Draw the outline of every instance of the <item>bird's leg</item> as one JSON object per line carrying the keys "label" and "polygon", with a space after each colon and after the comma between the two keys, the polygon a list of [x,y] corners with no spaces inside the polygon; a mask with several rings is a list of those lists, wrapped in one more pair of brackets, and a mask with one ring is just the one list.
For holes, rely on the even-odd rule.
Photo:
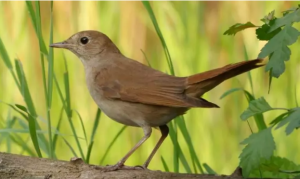
{"label": "bird's leg", "polygon": [[[116,164],[111,166],[106,167],[104,170],[105,171],[114,171],[120,169],[124,166],[125,161],[130,157],[135,150],[139,147],[150,137],[152,132],[152,128],[149,126],[145,126],[144,128],[143,126],[144,136],[129,152]],[[126,169],[136,169],[136,167],[131,167],[131,168],[126,166],[126,167],[123,168]]]}
{"label": "bird's leg", "polygon": [[157,143],[155,147],[146,161],[142,166],[142,168],[147,169],[148,166],[150,162],[154,155],[165,139],[168,135],[169,131],[169,129],[167,125],[163,125],[159,127],[162,135],[161,137]]}

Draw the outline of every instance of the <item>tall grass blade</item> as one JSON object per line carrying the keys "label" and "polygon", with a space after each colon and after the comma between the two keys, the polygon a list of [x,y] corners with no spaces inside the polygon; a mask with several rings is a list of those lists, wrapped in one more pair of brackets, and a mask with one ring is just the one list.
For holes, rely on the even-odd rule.
{"label": "tall grass blade", "polygon": [[[64,108],[62,108],[60,113],[58,122],[56,128],[57,131],[59,131],[61,126],[61,124],[63,117],[63,112]],[[53,142],[52,146],[54,147],[52,148],[54,153],[55,153],[57,141],[58,139],[58,134],[54,134],[53,141],[51,142]]]}
{"label": "tall grass blade", "polygon": [[180,116],[178,120],[177,120],[179,128],[181,131],[186,142],[187,143],[191,158],[193,162],[193,165],[195,173],[197,173],[197,168],[196,170],[195,163],[202,174],[204,171],[198,158],[195,150],[189,133],[185,123],[184,121],[185,121],[183,116]]}
{"label": "tall grass blade", "polygon": [[9,70],[12,75],[14,80],[16,84],[20,91],[20,85],[15,74],[13,70],[13,67],[7,52],[5,47],[3,43],[1,37],[0,40],[0,55],[2,58],[4,62],[4,63]]}
{"label": "tall grass blade", "polygon": [[[251,93],[252,91],[253,96],[256,96],[254,94],[254,90],[252,76],[250,71],[247,72],[247,73],[249,80],[251,88]],[[245,44],[244,46],[243,44],[244,54],[245,61],[248,61],[249,59],[249,58]]]}
{"label": "tall grass blade", "polygon": [[15,134],[16,135],[10,135],[10,139],[15,143],[22,148],[22,150],[27,152],[28,154],[29,155],[35,157],[37,156],[36,152],[35,152],[31,149],[29,148],[28,143],[28,142],[23,140],[19,135]]}
{"label": "tall grass blade", "polygon": [[178,160],[179,158],[184,167],[187,172],[190,173],[192,172],[184,155],[181,149],[181,148],[178,143],[177,139],[177,135],[175,135],[175,131],[173,127],[172,123],[170,123],[170,128],[169,126],[170,132],[170,137],[175,149],[174,152],[174,172],[179,172],[179,164]]}
{"label": "tall grass blade", "polygon": [[178,171],[179,173],[179,155],[177,139],[177,134],[175,130],[177,129],[175,128],[174,127],[172,122],[170,123],[169,124],[169,135],[171,139],[173,146],[173,169],[174,167],[173,171],[177,173]]}
{"label": "tall grass blade", "polygon": [[[72,122],[72,113],[69,112],[71,107],[69,106],[68,108],[66,100],[64,100],[64,98],[57,79],[55,75],[54,74],[54,79],[55,85],[58,91],[59,97],[60,98],[63,105],[63,108],[65,112],[69,122],[69,124],[71,120]],[[70,149],[74,156],[78,156],[75,152],[71,145],[64,139],[64,141],[65,141],[67,145]],[[77,146],[79,147],[77,148],[81,148],[81,147],[78,140],[76,140],[77,139],[77,135],[75,136],[74,131],[75,130],[72,130],[72,132],[75,137],[75,138]],[[73,128],[72,127],[72,126],[70,127],[72,128],[70,129],[74,129],[74,125]],[[82,156],[84,155],[82,154],[81,154]]]}
{"label": "tall grass blade", "polygon": [[35,11],[34,11],[32,3],[34,2],[31,1],[25,1],[26,3],[27,9],[28,7],[29,14],[31,18],[30,18],[33,24],[36,34],[37,34],[37,29],[36,18]]}
{"label": "tall grass blade", "polygon": [[[143,4],[146,9],[147,10],[154,27],[163,47],[171,75],[175,75],[175,71],[174,69],[172,60],[166,43],[155,16],[150,4],[149,1],[142,1]],[[178,144],[177,143],[177,119],[179,118],[177,118],[173,121],[175,122],[171,122],[170,135],[171,136],[174,147],[174,172],[178,172],[179,170],[179,166],[178,157],[180,157],[183,159],[181,160],[184,165],[186,169],[190,171],[190,169],[188,165],[186,167],[187,162],[185,162],[185,159],[184,154],[180,155],[180,149]],[[174,125],[171,124],[174,123]]]}
{"label": "tall grass blade", "polygon": [[[239,91],[243,91],[246,98],[249,104],[251,102],[249,101],[255,100],[255,98],[251,93],[246,90],[242,88],[232,88],[221,95],[220,99],[224,98],[225,97],[234,92]],[[267,128],[266,124],[264,120],[263,114],[258,114],[253,116],[256,124],[259,130],[260,131]],[[250,130],[252,131],[251,127]],[[249,126],[250,128],[250,125]]]}
{"label": "tall grass blade", "polygon": [[147,63],[149,67],[153,67],[152,66],[145,53],[141,48],[141,52],[143,53],[143,57],[144,56]]}
{"label": "tall grass blade", "polygon": [[7,105],[12,108],[12,109],[18,113],[23,117],[24,117],[24,119],[28,121],[27,115],[23,113],[23,112],[18,109],[13,105],[3,102],[0,100],[0,103],[6,104]]}
{"label": "tall grass blade", "polygon": [[[53,57],[53,48],[51,48],[49,49],[48,60],[48,88],[47,93],[48,91],[46,98],[47,98],[46,103],[47,101],[47,111],[48,129],[49,146],[49,150],[50,158],[53,158],[54,156],[53,143],[52,139],[51,122],[51,111],[52,101],[53,83],[53,75],[54,71],[53,68],[54,64]],[[52,44],[53,42],[53,1],[51,1],[50,14],[50,39],[49,44]]]}
{"label": "tall grass blade", "polygon": [[174,75],[175,75],[175,71],[174,70],[172,60],[171,61],[171,56],[168,49],[162,33],[157,22],[156,18],[149,2],[150,1],[142,1],[143,4],[146,9],[147,10],[153,24],[155,28],[157,35],[158,35],[164,49],[165,54],[170,71],[171,74]]}
{"label": "tall grass blade", "polygon": [[73,155],[73,156],[78,157],[78,156],[73,148],[69,142],[64,138],[63,139],[63,140],[69,148],[71,151]]}
{"label": "tall grass blade", "polygon": [[74,110],[78,116],[79,118],[80,123],[82,128],[82,130],[84,134],[84,138],[86,142],[87,146],[88,144],[88,142],[85,128],[83,121],[81,116],[77,110]]}
{"label": "tall grass blade", "polygon": [[[42,34],[41,18],[40,11],[40,2],[38,1],[34,2],[35,6],[35,8],[33,8],[33,3],[31,2],[26,2],[26,5],[29,12],[30,16],[32,22],[39,42],[41,64],[42,66],[43,85],[45,96],[47,109],[48,129],[48,135],[50,142],[48,143],[49,145],[49,155],[51,159],[53,157],[52,153],[53,149],[52,148],[52,144],[51,139],[52,141],[51,123],[50,108],[48,104],[52,103],[49,99],[49,95],[50,95],[52,99],[52,94],[48,94],[48,88],[52,90],[52,85],[48,83],[48,87],[47,89],[47,84],[45,67],[44,54],[45,56],[46,54],[48,59],[51,55],[53,59],[53,54],[48,56],[48,53],[46,47]],[[45,137],[41,135],[40,138],[46,143]],[[52,80],[51,75],[48,80]],[[51,73],[51,69],[49,73],[53,74],[53,70]],[[50,40],[54,38],[50,36]],[[48,68],[54,68],[53,67],[53,65]],[[52,10],[51,8],[51,12],[52,14]],[[50,5],[53,6],[53,4]],[[48,61],[50,61],[49,58]],[[33,10],[35,9],[36,11]],[[54,27],[49,27],[52,28]],[[54,32],[49,32],[52,33]]]}
{"label": "tall grass blade", "polygon": [[44,55],[48,55],[48,54],[44,40],[42,34],[41,18],[40,11],[40,3],[39,1],[35,1],[35,7],[36,11],[35,16],[36,25],[38,40],[39,40],[40,50]]}
{"label": "tall grass blade", "polygon": [[203,166],[207,172],[208,174],[212,174],[217,175],[217,174],[208,164],[204,163]]}
{"label": "tall grass blade", "polygon": [[26,80],[26,79],[22,66],[21,62],[18,60],[16,60],[15,63],[18,76],[21,86],[21,92],[25,102],[29,111],[28,115],[28,119],[30,134],[35,149],[39,157],[42,157],[41,151],[40,150],[36,132],[36,118],[37,116],[34,105],[33,104],[31,96],[29,92],[28,86]]}
{"label": "tall grass blade", "polygon": [[64,82],[65,88],[66,102],[67,116],[70,116],[68,117],[72,118],[71,101],[70,99],[70,95],[69,80],[69,75],[67,70],[64,74]]}
{"label": "tall grass blade", "polygon": [[296,107],[300,107],[299,106],[297,98],[297,83],[295,86],[294,98],[295,98]]}
{"label": "tall grass blade", "polygon": [[13,68],[12,64],[9,57],[5,47],[3,43],[1,37],[0,40],[0,54],[6,66],[9,70],[12,70]]}
{"label": "tall grass blade", "polygon": [[108,153],[113,145],[117,139],[123,132],[126,128],[128,126],[123,126],[116,135],[111,142],[105,152],[99,163],[100,165],[104,163],[103,162],[105,159]]}
{"label": "tall grass blade", "polygon": [[[9,132],[8,134],[4,134],[0,136],[1,137],[0,140],[0,145],[2,142],[2,140],[6,139],[6,141],[7,153],[11,153],[11,140],[9,136]],[[6,128],[13,128],[14,125],[17,119],[15,116],[11,118],[10,113],[8,113],[8,114],[5,121],[6,121]],[[1,125],[1,128],[4,128],[4,126],[2,127]]]}
{"label": "tall grass blade", "polygon": [[85,158],[82,148],[78,139],[78,136],[74,126],[72,118],[72,114],[70,98],[70,94],[69,81],[69,77],[68,72],[67,70],[64,74],[65,93],[66,95],[66,111],[68,118],[69,123],[73,134],[79,151],[82,159],[85,161],[86,161]]}
{"label": "tall grass blade", "polygon": [[88,164],[89,162],[91,153],[94,142],[94,138],[98,127],[99,125],[101,115],[101,111],[98,107],[94,121],[93,127],[89,143],[88,148],[87,155],[87,159],[86,160]]}
{"label": "tall grass blade", "polygon": [[164,156],[161,156],[161,160],[165,171],[168,172],[170,171],[168,166],[164,158],[162,157]]}
{"label": "tall grass blade", "polygon": [[86,163],[90,164],[89,163],[89,162],[91,154],[92,149],[94,142],[95,141],[91,141],[88,146],[87,155],[86,156],[87,160],[86,158]]}
{"label": "tall grass blade", "polygon": [[[266,123],[265,123],[263,114],[258,114],[253,116],[258,129],[259,129],[259,131],[266,129],[267,127]],[[249,104],[251,102],[249,101],[255,100],[255,97],[246,90],[244,90],[244,93],[248,101]]]}

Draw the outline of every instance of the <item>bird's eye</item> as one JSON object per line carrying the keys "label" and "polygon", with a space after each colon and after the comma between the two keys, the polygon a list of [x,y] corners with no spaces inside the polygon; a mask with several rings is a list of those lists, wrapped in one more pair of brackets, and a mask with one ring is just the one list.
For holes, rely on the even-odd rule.
{"label": "bird's eye", "polygon": [[87,37],[82,37],[80,40],[80,41],[82,44],[86,44],[90,41],[89,40]]}

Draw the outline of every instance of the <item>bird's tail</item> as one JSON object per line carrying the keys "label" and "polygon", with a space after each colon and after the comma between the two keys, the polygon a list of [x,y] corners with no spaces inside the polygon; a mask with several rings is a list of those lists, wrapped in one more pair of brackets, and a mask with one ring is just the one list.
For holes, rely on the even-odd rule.
{"label": "bird's tail", "polygon": [[266,61],[262,59],[257,59],[253,60],[250,60],[228,65],[223,67],[212,70],[205,72],[193,75],[187,78],[186,85],[186,89],[185,94],[189,96],[198,97],[202,96],[204,93],[212,89],[224,81],[240,74],[251,70],[265,65]]}

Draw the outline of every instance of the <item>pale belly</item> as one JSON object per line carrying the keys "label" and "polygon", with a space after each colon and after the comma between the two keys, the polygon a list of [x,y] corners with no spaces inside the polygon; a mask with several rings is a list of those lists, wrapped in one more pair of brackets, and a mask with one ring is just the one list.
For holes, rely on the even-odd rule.
{"label": "pale belly", "polygon": [[141,127],[146,126],[157,127],[166,124],[176,117],[182,114],[189,109],[185,108],[174,108],[161,106],[147,105],[139,103],[124,102],[120,100],[107,99],[102,97],[97,96],[99,97],[94,99],[98,106],[107,116],[116,121],[123,124],[131,126],[139,126]]}

